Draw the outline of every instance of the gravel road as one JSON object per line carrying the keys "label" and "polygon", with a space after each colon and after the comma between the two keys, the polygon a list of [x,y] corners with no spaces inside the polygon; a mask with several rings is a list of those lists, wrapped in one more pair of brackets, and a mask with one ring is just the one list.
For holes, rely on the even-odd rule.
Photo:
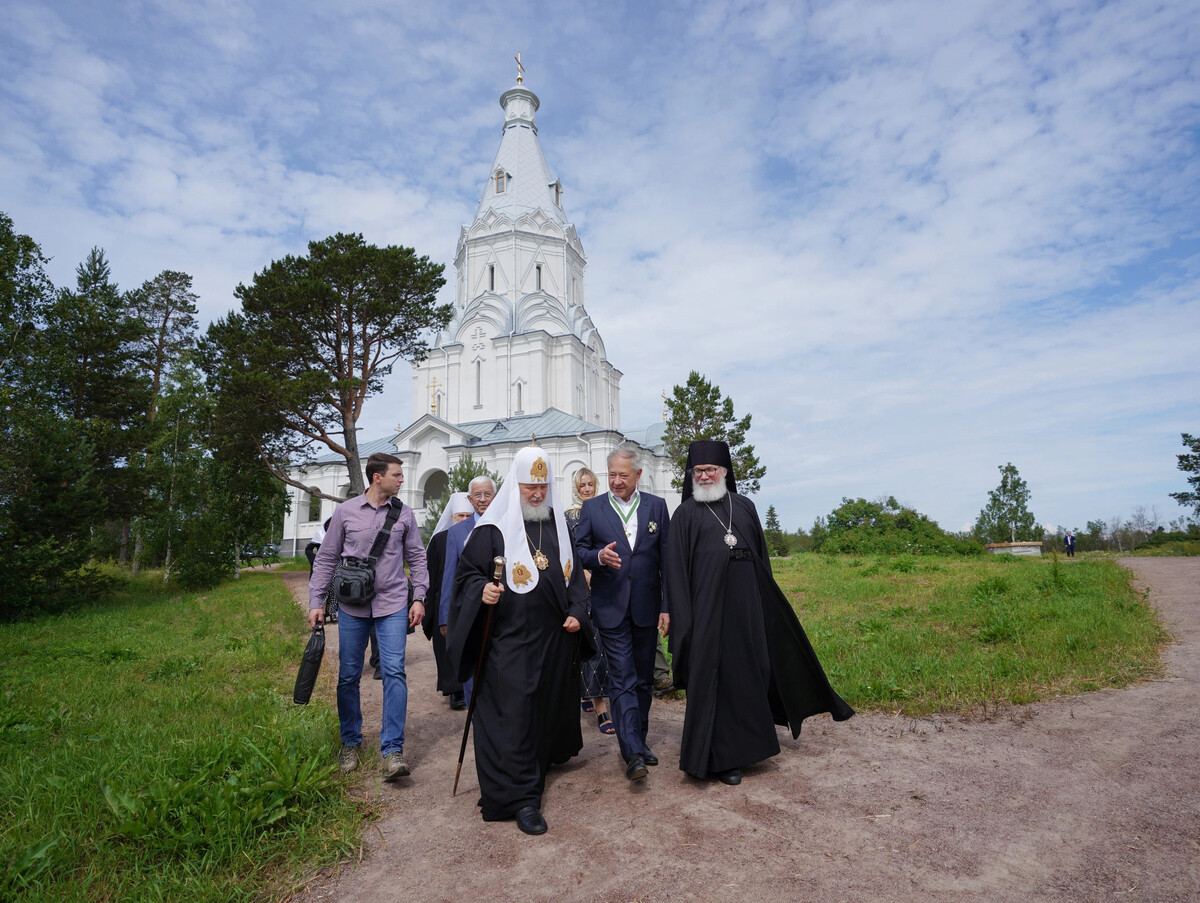
{"label": "gravel road", "polygon": [[[450,796],[463,720],[436,692],[432,649],[419,632],[409,638],[410,699],[405,752],[414,775],[395,786],[378,780],[377,755],[365,755],[361,792],[382,802],[382,818],[365,832],[362,859],[312,876],[297,901],[498,901],[531,900],[753,903],[861,901],[1132,901],[1196,903],[1200,891],[1200,558],[1123,558],[1177,642],[1165,649],[1165,678],[1124,690],[1104,691],[1001,711],[990,718],[939,716],[916,719],[869,712],[837,725],[826,716],[808,720],[798,741],[781,729],[782,754],[747,772],[740,787],[691,780],[677,769],[683,702],[656,702],[651,714],[651,744],[663,762],[640,787],[626,782],[615,739],[598,733],[591,716],[584,716],[584,753],[549,776],[542,809],[551,829],[542,837],[526,837],[511,823],[483,823],[476,808],[478,790],[469,749],[458,796]],[[380,683],[365,680],[366,726],[378,744]],[[330,649],[318,693],[332,701],[335,654]],[[307,574],[284,574],[300,598]]]}

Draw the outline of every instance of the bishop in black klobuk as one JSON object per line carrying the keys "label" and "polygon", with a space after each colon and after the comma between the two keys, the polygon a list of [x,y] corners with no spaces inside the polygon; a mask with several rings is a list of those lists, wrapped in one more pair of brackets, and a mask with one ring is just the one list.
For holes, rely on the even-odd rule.
{"label": "bishop in black klobuk", "polygon": [[780,753],[775,724],[789,726],[797,738],[804,718],[829,711],[836,722],[850,718],[854,712],[833,690],[789,602],[772,577],[762,526],[753,503],[737,493],[734,469],[727,443],[707,440],[690,444],[681,503],[671,521],[671,537],[666,556],[667,593],[670,604],[674,683],[688,692],[679,768],[697,779],[715,778],[727,784],[740,784],[743,768]]}

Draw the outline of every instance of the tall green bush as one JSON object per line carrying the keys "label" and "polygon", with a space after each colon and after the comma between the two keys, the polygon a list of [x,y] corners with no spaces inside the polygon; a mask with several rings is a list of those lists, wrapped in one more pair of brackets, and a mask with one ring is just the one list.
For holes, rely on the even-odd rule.
{"label": "tall green bush", "polygon": [[831,512],[824,524],[825,534],[820,545],[820,551],[831,554],[934,555],[981,555],[984,548],[977,542],[947,533],[926,516],[897,502],[893,496],[881,501],[843,498],[841,506]]}

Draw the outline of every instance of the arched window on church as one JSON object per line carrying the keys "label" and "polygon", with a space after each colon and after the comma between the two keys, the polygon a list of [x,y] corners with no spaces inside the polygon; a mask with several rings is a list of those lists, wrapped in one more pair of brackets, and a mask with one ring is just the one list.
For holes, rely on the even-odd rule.
{"label": "arched window on church", "polygon": [[560,207],[562,206],[562,187],[560,182],[556,181],[553,185],[554,191],[555,204]]}
{"label": "arched window on church", "polygon": [[506,173],[501,169],[496,171],[495,176],[495,190],[496,194],[504,193],[506,189]]}
{"label": "arched window on church", "polygon": [[476,359],[474,363],[475,371],[475,408],[482,407],[482,359]]}
{"label": "arched window on church", "polygon": [[540,263],[535,266],[535,291],[541,291],[542,287],[542,267]]}
{"label": "arched window on church", "polygon": [[319,492],[319,488],[314,486],[308,489],[309,496],[308,503],[308,522],[317,522],[321,520],[322,500],[317,493]]}
{"label": "arched window on church", "polygon": [[515,414],[523,414],[523,384],[519,381],[515,384],[516,394],[515,399],[516,397]]}
{"label": "arched window on church", "polygon": [[495,290],[495,265],[488,265],[488,286],[490,292]]}

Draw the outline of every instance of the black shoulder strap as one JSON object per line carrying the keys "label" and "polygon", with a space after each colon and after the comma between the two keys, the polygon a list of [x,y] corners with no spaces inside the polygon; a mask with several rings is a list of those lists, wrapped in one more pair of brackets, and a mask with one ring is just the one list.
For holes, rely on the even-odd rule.
{"label": "black shoulder strap", "polygon": [[396,501],[389,501],[389,510],[386,516],[384,523],[371,548],[368,560],[370,564],[376,563],[383,551],[390,537],[392,529],[402,510],[403,503]]}

